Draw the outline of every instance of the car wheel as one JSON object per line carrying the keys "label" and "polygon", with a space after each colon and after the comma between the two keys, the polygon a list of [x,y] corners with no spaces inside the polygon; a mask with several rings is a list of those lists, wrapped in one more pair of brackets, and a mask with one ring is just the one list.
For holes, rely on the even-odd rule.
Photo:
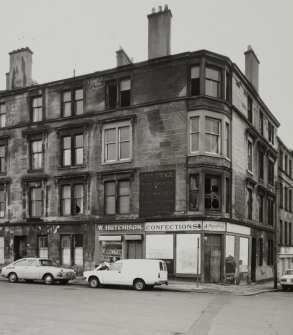
{"label": "car wheel", "polygon": [[139,291],[144,290],[146,286],[145,282],[141,279],[137,279],[135,280],[133,285],[134,289]]}
{"label": "car wheel", "polygon": [[92,288],[97,288],[100,284],[100,282],[98,278],[96,277],[90,277],[89,282],[89,286]]}
{"label": "car wheel", "polygon": [[288,287],[286,286],[282,286],[282,289],[285,291],[287,291]]}
{"label": "car wheel", "polygon": [[10,273],[8,277],[9,281],[9,282],[14,283],[16,283],[18,281],[18,277],[17,277],[16,273]]}
{"label": "car wheel", "polygon": [[46,274],[48,275],[45,275],[44,279],[44,283],[48,285],[50,285],[54,283],[54,277],[50,274]]}

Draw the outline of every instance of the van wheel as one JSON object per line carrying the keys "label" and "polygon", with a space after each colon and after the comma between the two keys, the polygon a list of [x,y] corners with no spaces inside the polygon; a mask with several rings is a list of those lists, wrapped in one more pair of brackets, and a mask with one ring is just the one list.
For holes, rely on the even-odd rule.
{"label": "van wheel", "polygon": [[90,277],[89,282],[89,286],[92,288],[97,288],[100,284],[100,282],[98,278],[96,277]]}
{"label": "van wheel", "polygon": [[144,290],[146,286],[145,282],[141,279],[136,279],[134,282],[133,286],[135,290],[140,290],[138,291]]}

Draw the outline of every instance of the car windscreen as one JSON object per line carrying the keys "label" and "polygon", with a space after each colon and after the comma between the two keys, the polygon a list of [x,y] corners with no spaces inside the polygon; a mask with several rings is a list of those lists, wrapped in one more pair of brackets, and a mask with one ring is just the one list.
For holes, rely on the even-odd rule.
{"label": "car windscreen", "polygon": [[51,260],[44,259],[40,260],[41,267],[42,266],[53,266],[52,261]]}

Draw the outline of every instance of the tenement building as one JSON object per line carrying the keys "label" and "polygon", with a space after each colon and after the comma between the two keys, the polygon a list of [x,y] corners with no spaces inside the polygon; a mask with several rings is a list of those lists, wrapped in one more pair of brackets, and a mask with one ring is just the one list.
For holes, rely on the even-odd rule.
{"label": "tenement building", "polygon": [[274,252],[277,164],[278,153],[277,130],[279,123],[259,96],[259,61],[251,46],[245,53],[245,74],[226,56],[203,50],[172,55],[170,46],[171,12],[166,6],[148,15],[148,60],[134,64],[122,49],[117,52],[117,68],[37,85],[32,79],[32,51],[28,48],[11,51],[6,90],[0,92],[0,265],[25,256],[37,256],[48,257],[60,265],[76,268],[79,273],[84,269],[90,269],[103,260],[115,260],[123,258],[153,258],[166,260],[170,277],[199,277],[202,282],[241,283],[272,279]]}
{"label": "tenement building", "polygon": [[293,156],[292,150],[288,149],[278,136],[279,153],[278,180],[278,186],[277,190],[279,198],[279,229],[278,240],[279,244],[278,255],[279,256],[278,271],[279,277],[283,275],[286,269],[293,268],[293,235],[292,231],[293,219],[293,172],[292,168]]}

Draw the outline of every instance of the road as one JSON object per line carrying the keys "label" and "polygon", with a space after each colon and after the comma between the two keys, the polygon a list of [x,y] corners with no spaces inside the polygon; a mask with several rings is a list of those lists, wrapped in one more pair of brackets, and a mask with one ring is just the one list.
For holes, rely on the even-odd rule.
{"label": "road", "polygon": [[111,288],[92,289],[87,286],[70,284],[65,286],[59,285],[47,286],[41,283],[35,283],[31,284],[23,283],[12,284],[1,280],[0,285],[0,335],[14,334],[31,335],[37,334],[48,335],[87,335],[91,334],[100,335],[163,335],[167,334],[174,335],[189,334],[204,335],[268,335],[272,334],[289,335],[293,333],[292,309],[293,297],[293,291],[267,293],[254,296],[239,296],[190,292],[177,292],[153,290],[140,292],[129,289]]}

